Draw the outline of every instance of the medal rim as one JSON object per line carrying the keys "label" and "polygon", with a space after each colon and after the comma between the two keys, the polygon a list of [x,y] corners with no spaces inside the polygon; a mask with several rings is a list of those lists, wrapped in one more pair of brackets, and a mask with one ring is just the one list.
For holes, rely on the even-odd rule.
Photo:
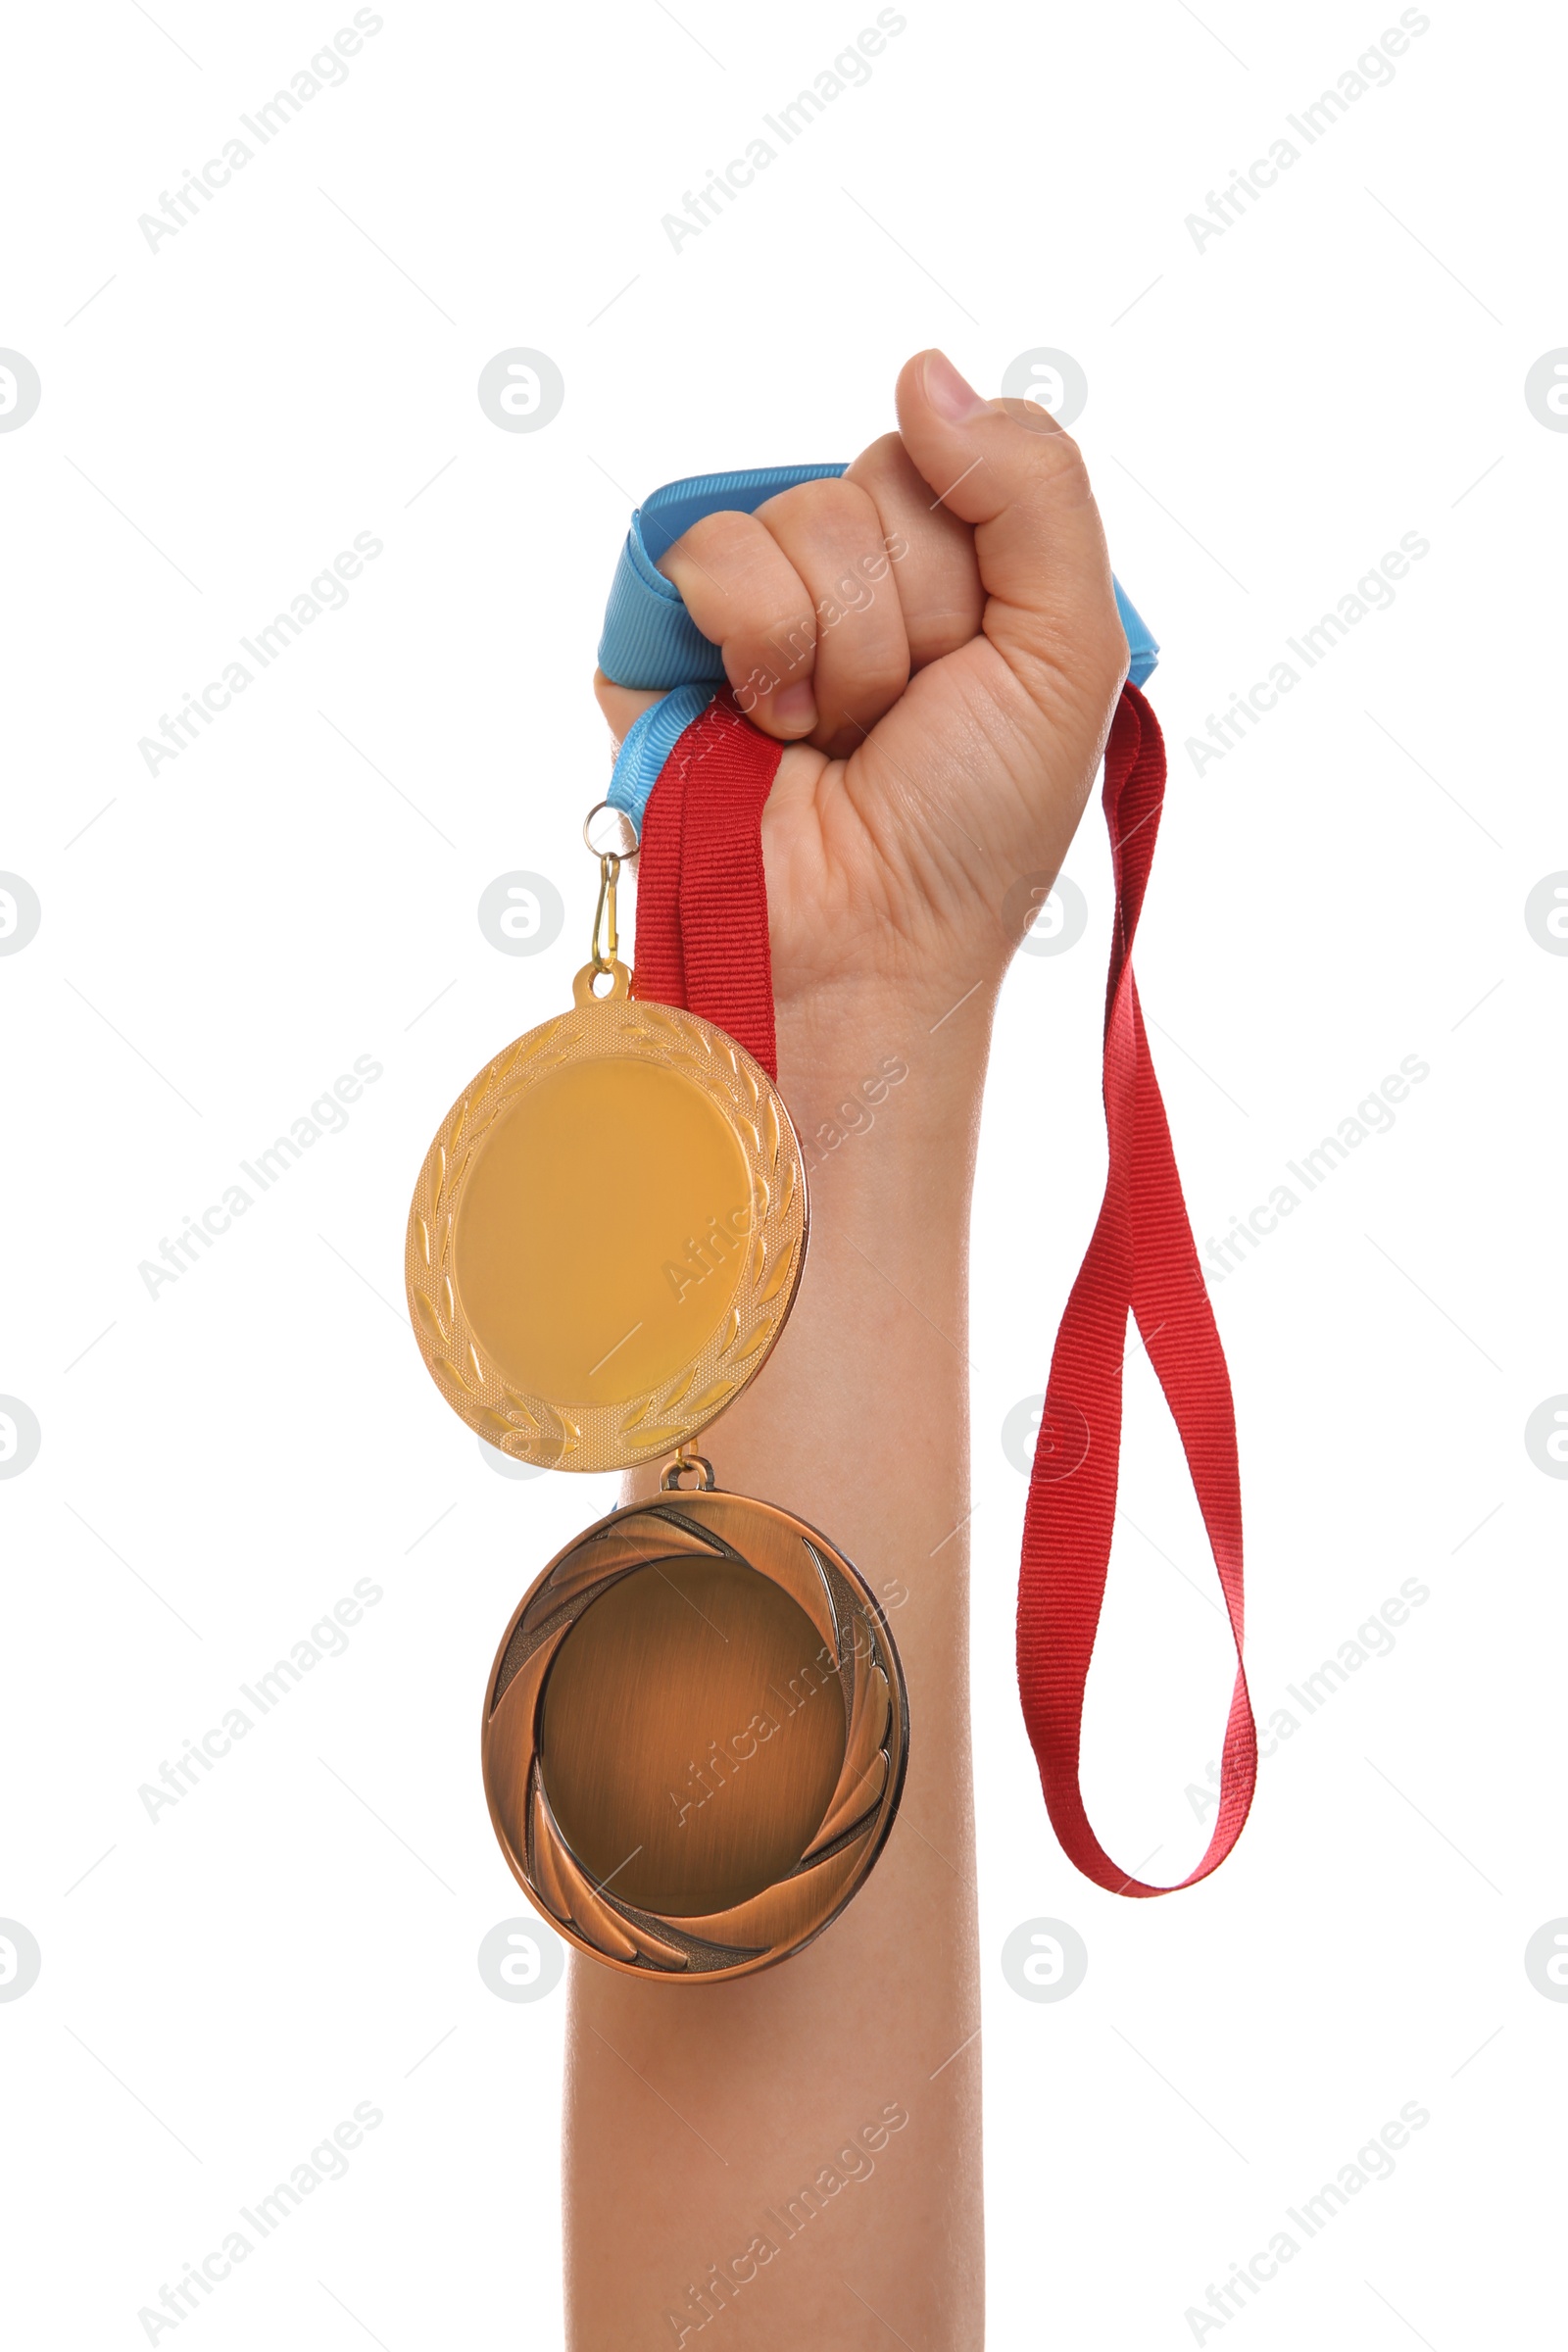
{"label": "medal rim", "polygon": [[[712,1984],[758,1974],[802,1952],[831,1926],[865,1884],[886,1847],[902,1804],[908,1764],[909,1717],[906,1678],[887,1615],[862,1573],[833,1540],[790,1508],[717,1487],[691,1492],[662,1492],[618,1506],[572,1537],[540,1571],[513,1611],[496,1649],[486,1682],[480,1729],[481,1773],[492,1829],[511,1874],[546,1925],[576,1951],[600,1965],[643,1982]],[[601,1949],[569,1922],[558,1917],[536,1888],[514,1842],[514,1828],[503,1821],[493,1785],[491,1724],[504,1695],[496,1696],[496,1684],[517,1627],[556,1570],[581,1547],[625,1519],[643,1514],[661,1502],[675,1502],[688,1511],[710,1497],[778,1519],[821,1550],[848,1579],[857,1601],[871,1622],[881,1646],[891,1705],[885,1743],[889,1768],[872,1831],[850,1878],[804,1932],[729,1967],[702,1970],[644,1967]],[[550,1668],[546,1669],[536,1694],[528,1746],[526,1809],[540,1781],[539,1731]],[[592,1592],[571,1623],[579,1622],[596,1597]],[[679,1915],[669,1915],[669,1925],[687,1934]],[[768,1574],[742,1554],[753,1574]],[[606,1582],[618,1578],[619,1571],[610,1570]]]}
{"label": "medal rim", "polygon": [[[480,1069],[455,1100],[427,1149],[414,1189],[406,1231],[405,1283],[412,1328],[427,1370],[444,1398],[474,1433],[510,1457],[537,1467],[593,1473],[629,1470],[656,1462],[705,1430],[750,1384],[771,1354],[798,1297],[808,1246],[809,1202],[805,1154],[777,1086],[747,1050],[716,1025],[687,1010],[618,994],[584,1000],[515,1038]],[[602,1025],[611,1059],[628,1023],[636,1023],[644,1058],[688,1080],[721,1112],[745,1161],[754,1210],[760,1182],[767,1188],[766,1205],[748,1227],[740,1281],[727,1318],[676,1374],[620,1402],[595,1405],[548,1397],[510,1382],[477,1340],[448,1260],[476,1143],[532,1086],[565,1064],[600,1056],[548,1050],[564,1029]],[[712,1079],[711,1063],[724,1063],[752,1098],[750,1113]],[[777,1130],[772,1149],[764,1152],[769,1117]],[[781,1252],[789,1271],[775,1280]],[[753,1270],[760,1238],[764,1253]]]}

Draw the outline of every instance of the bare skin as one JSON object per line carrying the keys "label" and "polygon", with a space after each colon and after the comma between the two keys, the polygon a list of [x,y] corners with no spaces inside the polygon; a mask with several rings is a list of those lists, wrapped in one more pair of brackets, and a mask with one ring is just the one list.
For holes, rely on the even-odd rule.
{"label": "bare skin", "polygon": [[[977,1960],[967,1686],[967,1234],[975,1140],[993,1008],[1014,944],[1002,905],[1018,876],[1056,871],[1089,794],[1127,663],[1100,521],[1076,446],[1031,403],[981,401],[938,353],[911,360],[898,379],[898,430],[863,451],[842,482],[815,483],[696,525],[662,562],[757,724],[788,745],[762,820],[782,1092],[803,1134],[845,1133],[813,1179],[810,1262],[775,1356],[706,1443],[721,1486],[785,1504],[828,1532],[884,1597],[908,1677],[912,1758],[901,1816],[877,1871],[841,1918],[803,1954],[762,1976],[715,1986],[647,1984],[574,1961],[568,2033],[564,2163],[568,2337],[573,2352],[628,2352],[711,2338],[738,2352],[892,2348],[974,2352],[984,2343]],[[617,738],[653,698],[600,680],[595,691]],[[873,1124],[851,1134],[839,1110],[880,1081]]]}

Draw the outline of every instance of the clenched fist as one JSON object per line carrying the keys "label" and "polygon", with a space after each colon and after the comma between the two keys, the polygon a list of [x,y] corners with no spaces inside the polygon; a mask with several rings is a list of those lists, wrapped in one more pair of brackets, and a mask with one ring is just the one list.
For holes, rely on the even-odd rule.
{"label": "clenched fist", "polygon": [[[897,384],[898,430],[870,444],[840,478],[812,481],[776,494],[752,514],[720,511],[696,523],[660,561],[701,632],[721,647],[726,675],[755,725],[787,745],[762,820],[774,984],[780,1016],[867,984],[932,1000],[1001,976],[1017,941],[1003,929],[1002,903],[1019,874],[1057,869],[1089,794],[1128,662],[1102,527],[1078,447],[1045,411],[1025,400],[983,401],[938,350],[908,361]],[[657,696],[616,686],[599,674],[595,692],[617,739]]]}

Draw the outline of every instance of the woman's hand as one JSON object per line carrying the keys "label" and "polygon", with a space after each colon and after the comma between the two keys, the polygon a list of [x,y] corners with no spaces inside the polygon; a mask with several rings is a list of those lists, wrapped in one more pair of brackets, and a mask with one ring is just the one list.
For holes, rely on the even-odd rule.
{"label": "woman's hand", "polygon": [[[928,351],[906,364],[896,388],[899,428],[861,452],[843,478],[809,482],[774,496],[751,515],[721,511],[695,524],[660,562],[702,632],[718,645],[742,710],[787,747],[762,820],[774,984],[780,1018],[840,997],[914,989],[921,1002],[999,979],[1018,940],[1002,917],[1008,887],[1023,873],[1057,871],[1092,784],[1128,662],[1101,523],[1078,448],[1042,408],[1023,400],[982,402],[940,352]],[[595,691],[617,739],[656,697],[600,678]]]}

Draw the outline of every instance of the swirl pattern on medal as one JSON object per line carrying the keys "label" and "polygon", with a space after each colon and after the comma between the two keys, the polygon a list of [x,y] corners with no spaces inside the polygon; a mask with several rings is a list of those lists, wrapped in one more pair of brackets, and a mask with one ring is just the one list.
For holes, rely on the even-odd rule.
{"label": "swirl pattern on medal", "polygon": [[[576,1539],[538,1579],[507,1628],[489,1683],[482,1741],[485,1784],[493,1824],[514,1874],[542,1914],[576,1946],[626,1972],[690,1983],[747,1974],[785,1959],[828,1926],[863,1882],[888,1839],[902,1793],[907,1746],[907,1708],[902,1670],[885,1617],[857,1571],[819,1535],[782,1509],[713,1491],[625,1507]],[[703,1782],[736,1811],[719,1826],[729,1867],[768,1883],[747,1885],[739,1898],[701,1908],[706,1878],[696,1865],[684,1900],[662,1905],[627,1886],[629,1868],[657,1838],[659,1750],[612,1692],[601,1723],[577,1698],[564,1743],[549,1730],[552,1673],[563,1669],[574,1633],[605,1596],[645,1571],[663,1585],[729,1565],[768,1583],[808,1620],[832,1725],[831,1773],[817,1780],[808,1821],[779,1792],[732,1762],[726,1780],[710,1760]],[[712,1715],[702,1708],[715,1654],[702,1647],[719,1630],[683,1592],[667,1608],[677,1625],[688,1623],[693,1673],[664,1742],[701,1742]],[[593,1788],[601,1807],[576,1845],[563,1817],[578,1802],[574,1782]],[[775,1691],[774,1714],[817,1703],[802,1678]],[[779,1848],[781,1823],[792,1841]]]}
{"label": "swirl pattern on medal", "polygon": [[[430,1147],[416,1187],[407,1230],[406,1278],[413,1329],[427,1366],[449,1403],[470,1427],[505,1454],[542,1467],[593,1471],[628,1468],[660,1458],[707,1426],[760,1368],[790,1310],[805,1251],[808,1216],[804,1162],[782,1100],[759,1064],[722,1031],[676,1008],[619,997],[578,1005],[522,1036],[485,1066],[454,1104]],[[505,1375],[472,1326],[455,1277],[454,1245],[466,1187],[487,1135],[527,1091],[565,1066],[630,1050],[642,1060],[691,1080],[720,1108],[744,1160],[751,1193],[743,1260],[729,1312],[676,1375],[612,1404],[546,1396]]]}

